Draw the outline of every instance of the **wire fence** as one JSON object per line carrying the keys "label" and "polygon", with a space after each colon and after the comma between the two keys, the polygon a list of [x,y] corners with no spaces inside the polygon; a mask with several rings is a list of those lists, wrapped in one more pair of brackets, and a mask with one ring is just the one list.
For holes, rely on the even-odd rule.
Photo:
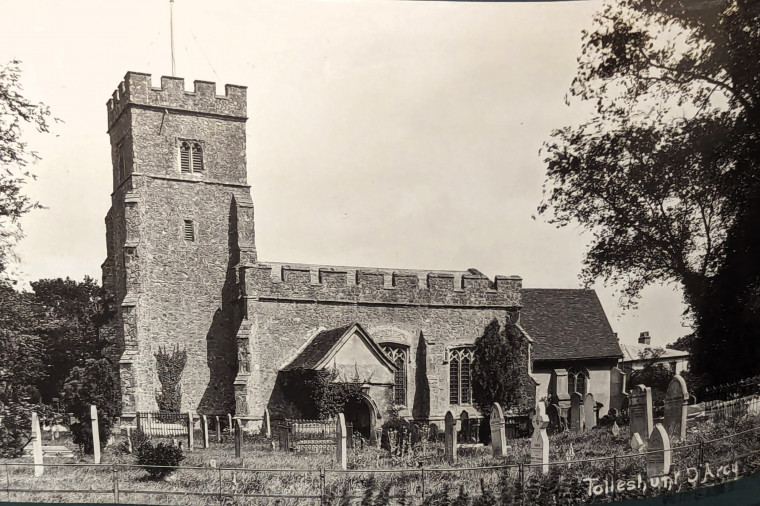
{"label": "wire fence", "polygon": [[[176,503],[182,495],[187,504],[215,504],[229,500],[257,503],[276,500],[283,504],[328,504],[361,498],[373,487],[391,499],[418,504],[434,496],[452,499],[463,493],[471,497],[489,494],[496,496],[507,494],[521,504],[561,502],[564,496],[568,502],[602,502],[688,490],[732,480],[760,469],[760,427],[721,437],[671,448],[670,455],[673,463],[669,475],[653,477],[647,475],[647,453],[550,462],[545,474],[541,464],[517,463],[478,467],[433,467],[378,469],[257,469],[241,467],[202,467],[182,466],[174,468],[128,464],[67,464],[46,463],[43,476],[34,476],[35,463],[25,462],[3,462],[5,479],[0,491],[8,501],[65,501],[80,500],[121,503]],[[151,468],[175,469],[172,482],[146,480],[146,471]]]}

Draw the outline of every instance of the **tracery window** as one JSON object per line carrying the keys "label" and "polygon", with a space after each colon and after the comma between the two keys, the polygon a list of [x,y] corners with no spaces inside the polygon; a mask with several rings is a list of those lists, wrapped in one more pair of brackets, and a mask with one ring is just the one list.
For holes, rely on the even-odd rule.
{"label": "tracery window", "polygon": [[199,142],[189,141],[182,141],[180,144],[180,168],[182,173],[188,173],[201,172],[204,170],[203,155],[203,148]]}
{"label": "tracery window", "polygon": [[571,394],[575,392],[585,396],[587,393],[589,374],[587,370],[579,367],[570,367],[568,370],[568,393]]}
{"label": "tracery window", "polygon": [[472,347],[462,347],[453,349],[449,351],[450,386],[450,404],[472,404],[472,391],[471,368],[473,360],[473,351]]}
{"label": "tracery window", "polygon": [[397,368],[394,377],[394,383],[393,392],[394,404],[405,406],[407,402],[406,397],[407,371],[406,367],[408,355],[408,347],[396,344],[385,344],[381,346],[383,350]]}

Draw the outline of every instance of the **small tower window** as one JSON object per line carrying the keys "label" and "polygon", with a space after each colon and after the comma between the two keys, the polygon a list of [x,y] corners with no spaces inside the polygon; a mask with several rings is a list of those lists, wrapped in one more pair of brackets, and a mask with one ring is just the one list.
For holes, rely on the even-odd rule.
{"label": "small tower window", "polygon": [[192,220],[184,220],[184,238],[186,241],[195,242],[195,236],[194,225]]}
{"label": "small tower window", "polygon": [[201,172],[204,170],[203,155],[203,150],[200,142],[184,141],[180,142],[180,167],[181,173],[188,173]]}

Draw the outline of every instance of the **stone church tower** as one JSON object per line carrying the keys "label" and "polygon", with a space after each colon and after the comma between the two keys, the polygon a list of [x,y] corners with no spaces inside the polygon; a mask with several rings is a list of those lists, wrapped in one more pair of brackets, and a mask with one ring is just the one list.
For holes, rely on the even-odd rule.
{"label": "stone church tower", "polygon": [[235,402],[233,386],[237,369],[236,336],[245,311],[237,290],[238,265],[255,263],[253,207],[246,175],[246,87],[226,85],[224,96],[217,96],[215,83],[194,81],[194,92],[185,92],[183,79],[162,77],[160,89],[151,87],[151,75],[128,72],[108,103],[108,123],[113,165],[113,189],[111,207],[107,215],[107,258],[103,265],[104,286],[113,303],[115,317],[108,331],[116,344],[110,355],[118,364],[124,415],[128,419],[138,411],[157,411],[157,396],[162,391],[156,356],[160,350],[186,352],[188,358],[181,377],[181,409],[208,413],[233,411]]}

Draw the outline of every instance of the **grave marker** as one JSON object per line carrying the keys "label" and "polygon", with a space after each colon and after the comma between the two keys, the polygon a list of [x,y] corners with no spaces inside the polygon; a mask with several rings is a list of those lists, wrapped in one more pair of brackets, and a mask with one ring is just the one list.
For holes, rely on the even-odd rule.
{"label": "grave marker", "polygon": [[221,443],[221,431],[220,418],[219,416],[215,416],[215,420],[216,426],[215,424],[216,431],[216,435],[217,443]]}
{"label": "grave marker", "polygon": [[634,433],[631,439],[631,444],[630,442],[631,449],[635,452],[642,453],[646,450],[646,446],[641,437],[639,433]]}
{"label": "grave marker", "polygon": [[129,454],[133,454],[132,438],[131,427],[127,427],[126,430],[126,436],[127,450]]}
{"label": "grave marker", "polygon": [[647,476],[652,477],[666,475],[670,473],[671,461],[671,449],[670,440],[667,432],[662,424],[657,424],[654,428],[649,440],[647,458]]}
{"label": "grave marker", "polygon": [[616,437],[619,436],[620,432],[620,429],[615,420],[611,429],[612,434]]}
{"label": "grave marker", "polygon": [[589,431],[596,426],[596,403],[591,392],[585,395],[583,406],[584,426],[584,431]]}
{"label": "grave marker", "polygon": [[187,413],[188,423],[188,451],[192,451],[194,446],[194,417],[191,411]]}
{"label": "grave marker", "polygon": [[101,464],[101,454],[98,418],[97,409],[95,405],[91,405],[90,413],[93,442],[93,446],[94,464]]}
{"label": "grave marker", "polygon": [[203,436],[203,448],[208,450],[209,444],[209,431],[208,416],[204,414],[205,415],[201,415],[201,420]]}
{"label": "grave marker", "polygon": [[541,464],[541,473],[546,475],[549,471],[549,441],[546,431],[549,421],[545,414],[541,411],[540,406],[532,420],[534,429],[531,441],[531,465],[537,465]]}
{"label": "grave marker", "polygon": [[506,447],[505,422],[502,409],[498,403],[494,403],[490,416],[490,422],[492,446],[493,457],[506,457]]}
{"label": "grave marker", "polygon": [[459,430],[461,434],[461,443],[469,443],[470,428],[469,417],[468,413],[466,411],[462,411],[460,415],[459,424]]}
{"label": "grave marker", "polygon": [[630,427],[631,433],[638,433],[643,438],[648,438],[653,429],[652,402],[651,388],[643,385],[637,385],[629,392],[629,407]]}
{"label": "grave marker", "polygon": [[561,417],[560,410],[559,406],[555,404],[550,404],[546,409],[547,414],[549,421],[548,433],[551,434],[559,433],[563,430]]}
{"label": "grave marker", "polygon": [[457,440],[456,421],[451,411],[448,411],[445,416],[445,458],[448,463],[455,463],[457,459]]}
{"label": "grave marker", "polygon": [[239,419],[234,419],[234,429],[235,451],[235,458],[241,458],[242,450],[242,440],[243,438],[242,427]]}
{"label": "grave marker", "polygon": [[231,436],[234,434],[234,430],[233,419],[231,413],[228,413],[227,417],[228,419],[228,431]]}
{"label": "grave marker", "polygon": [[263,422],[265,427],[264,428],[264,434],[267,439],[268,439],[272,438],[271,437],[270,414],[268,408],[265,408],[264,413],[264,417]]}
{"label": "grave marker", "polygon": [[569,447],[565,454],[564,459],[568,462],[567,467],[571,467],[570,461],[574,460],[575,458],[575,454],[574,449],[572,443],[570,443]]}
{"label": "grave marker", "polygon": [[610,370],[610,408],[621,409],[625,390],[626,375],[622,370],[617,367],[615,367]]}
{"label": "grave marker", "polygon": [[687,386],[683,378],[679,375],[675,375],[668,386],[665,397],[664,426],[671,441],[677,441],[686,438],[686,432],[689,396]]}
{"label": "grave marker", "polygon": [[575,392],[570,395],[570,427],[573,432],[581,432],[583,429],[583,419],[581,407],[583,403],[582,397],[579,393]]}
{"label": "grave marker", "polygon": [[44,471],[43,453],[42,444],[42,437],[38,415],[36,412],[32,412],[32,425],[33,445],[34,473],[35,477],[43,476]]}
{"label": "grave marker", "polygon": [[344,413],[339,413],[336,422],[336,457],[338,465],[340,469],[347,470],[347,431],[345,421]]}

